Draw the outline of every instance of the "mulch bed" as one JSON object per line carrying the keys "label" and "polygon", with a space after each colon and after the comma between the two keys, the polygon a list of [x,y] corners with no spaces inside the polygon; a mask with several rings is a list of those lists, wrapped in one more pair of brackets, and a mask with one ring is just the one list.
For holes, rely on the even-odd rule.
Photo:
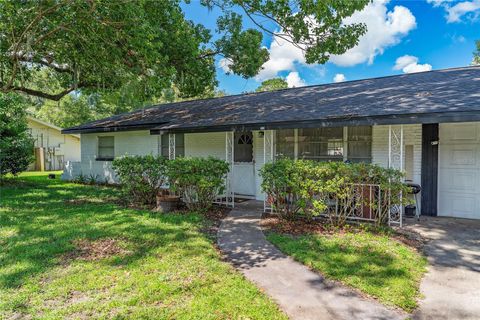
{"label": "mulch bed", "polygon": [[[348,224],[343,227],[331,227],[321,220],[309,220],[300,218],[296,220],[288,220],[282,219],[276,215],[269,214],[265,214],[260,223],[261,227],[267,232],[272,232],[297,236],[309,234],[323,234],[323,235],[353,232],[364,232],[367,230],[380,233],[385,231],[379,230],[377,232],[373,226],[365,228],[365,226]],[[410,230],[397,228],[392,231],[389,237],[417,250],[422,250],[427,240],[420,235],[420,234]]]}
{"label": "mulch bed", "polygon": [[217,234],[222,220],[227,217],[231,209],[223,206],[214,205],[209,211],[205,213],[205,218],[206,216],[207,221],[206,225],[199,230],[204,233],[211,239],[216,243],[217,238]]}

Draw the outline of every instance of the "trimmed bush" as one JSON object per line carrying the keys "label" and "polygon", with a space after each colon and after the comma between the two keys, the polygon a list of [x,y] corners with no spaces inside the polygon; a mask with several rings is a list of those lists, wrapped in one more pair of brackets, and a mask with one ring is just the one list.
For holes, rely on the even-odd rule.
{"label": "trimmed bush", "polygon": [[166,171],[167,159],[161,156],[145,155],[147,156],[127,156],[120,158],[114,160],[112,165],[120,181],[123,191],[131,203],[143,205],[152,205],[156,203],[156,196],[166,181]]}
{"label": "trimmed bush", "polygon": [[[293,219],[300,215],[310,218],[314,216],[322,215],[328,218],[332,224],[340,225],[344,223],[359,211],[366,207],[374,213],[377,224],[384,224],[388,222],[388,216],[391,205],[400,204],[400,193],[406,194],[410,189],[402,183],[403,173],[397,170],[384,168],[377,165],[361,163],[355,164],[348,164],[340,162],[317,162],[305,160],[298,160],[282,159],[272,163],[266,164],[261,170],[260,174],[263,179],[262,187],[275,211],[279,213],[283,218]],[[372,187],[372,192],[379,197],[371,197],[375,201],[370,201],[370,195],[365,195],[365,189],[360,185],[371,184],[379,187]],[[406,196],[402,201],[406,204]]]}
{"label": "trimmed bush", "polygon": [[216,197],[225,191],[225,179],[226,175],[229,171],[229,166],[225,161],[209,157],[211,158],[177,158],[168,162],[167,174],[171,190],[178,193],[184,202],[190,210],[201,211],[205,211],[211,208],[212,204]]}

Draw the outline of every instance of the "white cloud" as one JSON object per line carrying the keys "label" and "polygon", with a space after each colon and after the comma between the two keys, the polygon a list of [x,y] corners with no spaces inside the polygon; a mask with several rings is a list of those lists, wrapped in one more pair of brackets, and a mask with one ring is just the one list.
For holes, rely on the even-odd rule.
{"label": "white cloud", "polygon": [[290,72],[286,78],[285,81],[286,79],[289,88],[296,87],[301,87],[306,85],[306,84],[303,79],[301,79],[298,72]]}
{"label": "white cloud", "polygon": [[396,59],[396,62],[394,67],[392,68],[395,70],[401,70],[405,73],[411,73],[428,71],[432,70],[432,66],[429,64],[418,64],[418,58],[414,56],[409,55],[405,55]]}
{"label": "white cloud", "polygon": [[387,1],[374,1],[361,11],[355,13],[343,22],[347,24],[356,23],[365,23],[367,27],[367,32],[360,38],[359,43],[356,47],[350,49],[345,53],[341,55],[332,55],[330,61],[337,65],[344,66],[353,66],[364,62],[373,63],[375,56],[383,53],[386,48],[398,44],[403,37],[416,27],[416,19],[409,9],[403,6],[395,6],[393,11],[388,11],[386,5]]}
{"label": "white cloud", "polygon": [[222,68],[223,71],[228,74],[229,73],[231,73],[231,71],[230,67],[233,62],[229,59],[225,58],[223,58],[219,60],[219,67]]}
{"label": "white cloud", "polygon": [[295,63],[305,64],[305,58],[302,50],[291,43],[287,41],[276,35],[272,40],[269,51],[270,55],[270,59],[261,67],[263,68],[259,73],[256,78],[257,80],[261,81],[272,78],[277,76],[278,73],[282,71],[288,71],[295,70]]}
{"label": "white cloud", "polygon": [[475,0],[459,2],[455,2],[450,0],[426,0],[430,3],[435,7],[443,7],[446,12],[446,19],[448,23],[461,22],[463,17],[467,17],[473,20],[479,19],[480,13],[480,0]]}
{"label": "white cloud", "polygon": [[346,78],[344,74],[339,73],[334,76],[333,80],[335,83],[342,82],[346,81]]}

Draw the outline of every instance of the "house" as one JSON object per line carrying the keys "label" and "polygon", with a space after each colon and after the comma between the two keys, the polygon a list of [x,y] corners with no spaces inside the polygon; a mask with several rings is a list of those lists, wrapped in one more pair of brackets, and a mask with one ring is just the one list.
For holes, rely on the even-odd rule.
{"label": "house", "polygon": [[228,179],[228,195],[263,200],[258,172],[264,163],[280,156],[323,161],[363,161],[404,170],[408,179],[422,185],[421,200],[421,214],[480,219],[480,66],[450,69],[272,91],[159,105],[65,129],[63,133],[81,135],[82,157],[80,163],[70,163],[64,174],[65,180],[81,173],[98,175],[99,179],[116,180],[111,168],[111,159],[124,155],[161,154],[170,158],[181,156],[214,156],[226,160],[232,169]]}
{"label": "house", "polygon": [[67,161],[76,162],[80,161],[80,136],[76,134],[62,134],[62,129],[54,125],[38,119],[28,116],[27,121],[28,127],[34,140],[35,156],[35,162],[30,165],[29,170],[43,171],[59,170],[63,170]]}

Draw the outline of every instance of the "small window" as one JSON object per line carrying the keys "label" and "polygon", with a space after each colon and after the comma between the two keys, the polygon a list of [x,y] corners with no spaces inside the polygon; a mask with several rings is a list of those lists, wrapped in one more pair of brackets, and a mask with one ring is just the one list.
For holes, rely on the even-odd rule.
{"label": "small window", "polygon": [[[185,151],[184,134],[175,134],[175,157],[182,157],[185,155]],[[169,134],[165,134],[161,135],[161,155],[164,157],[169,158]]]}
{"label": "small window", "polygon": [[253,162],[253,137],[252,132],[235,132],[234,158],[234,162]]}
{"label": "small window", "polygon": [[112,136],[102,136],[98,137],[98,150],[97,159],[95,160],[105,161],[109,161],[113,160],[115,155],[114,148],[114,137]]}

